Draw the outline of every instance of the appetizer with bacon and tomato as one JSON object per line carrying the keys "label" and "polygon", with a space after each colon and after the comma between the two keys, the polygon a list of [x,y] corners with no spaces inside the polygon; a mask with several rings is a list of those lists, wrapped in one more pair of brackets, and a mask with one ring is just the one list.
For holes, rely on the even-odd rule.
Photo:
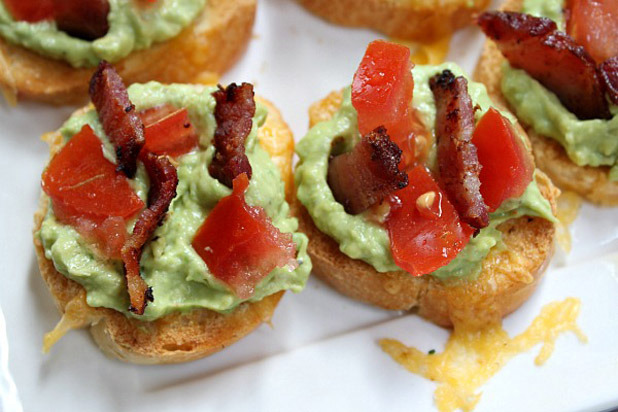
{"label": "appetizer with bacon and tomato", "polygon": [[96,341],[107,354],[135,363],[163,363],[187,361],[205,356],[238,340],[270,318],[284,290],[301,291],[311,270],[306,236],[297,232],[298,222],[291,215],[286,195],[291,196],[293,137],[276,109],[263,100],[255,101],[252,84],[211,87],[191,85],[133,84],[128,90],[111,64],[102,61],[91,80],[89,91],[93,105],[77,111],[58,131],[45,136],[51,145],[51,158],[42,175],[42,202],[35,218],[35,244],[41,272],[64,316],[49,339],[54,340],[71,327],[90,326]]}
{"label": "appetizer with bacon and tomato", "polygon": [[87,100],[87,82],[101,60],[112,62],[127,83],[155,80],[168,83],[189,81],[205,72],[221,73],[231,66],[250,39],[256,8],[256,0],[4,0],[0,0],[0,89],[9,98],[21,97],[55,103],[82,103]]}
{"label": "appetizer with bacon and tomato", "polygon": [[301,218],[301,228],[310,238],[309,250],[315,273],[345,295],[392,310],[418,309],[420,314],[443,326],[465,323],[480,326],[498,320],[518,307],[532,292],[553,250],[555,189],[547,177],[535,168],[526,136],[513,120],[513,116],[494,105],[481,84],[469,82],[457,65],[413,66],[408,47],[376,40],[369,45],[350,87],[330,95],[310,109],[312,128],[296,147],[300,160],[295,173],[297,196],[305,211]]}
{"label": "appetizer with bacon and tomato", "polygon": [[489,12],[480,15],[477,22],[489,39],[477,68],[476,78],[486,84],[491,97],[509,106],[525,126],[530,137],[536,162],[560,188],[572,191],[595,203],[605,205],[618,205],[618,0],[567,0],[563,1],[533,0],[510,0],[503,6],[503,11]]}

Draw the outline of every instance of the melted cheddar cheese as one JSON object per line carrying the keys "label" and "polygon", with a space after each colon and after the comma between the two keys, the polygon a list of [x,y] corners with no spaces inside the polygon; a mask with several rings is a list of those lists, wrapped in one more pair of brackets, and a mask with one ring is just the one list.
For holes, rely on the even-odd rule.
{"label": "melted cheddar cheese", "polygon": [[397,39],[391,40],[408,47],[411,51],[411,61],[417,65],[436,65],[444,62],[446,55],[448,54],[451,37],[450,35],[431,43],[420,43]]}
{"label": "melted cheddar cheese", "polygon": [[43,341],[43,352],[48,353],[52,346],[68,332],[71,330],[80,328],[95,324],[103,318],[98,311],[94,311],[87,305],[86,300],[85,292],[82,292],[69,301],[65,307],[63,316],[52,331],[45,334]]}
{"label": "melted cheddar cheese", "polygon": [[582,203],[582,199],[577,193],[565,191],[559,196],[557,204],[557,212],[556,216],[560,223],[556,227],[556,239],[561,248],[568,253],[571,249],[571,236],[568,228],[576,218]]}
{"label": "melted cheddar cheese", "polygon": [[439,383],[435,393],[435,401],[439,411],[452,411],[458,409],[470,412],[480,400],[481,394],[475,390],[488,380],[512,358],[518,354],[529,350],[541,342],[542,347],[534,362],[538,365],[543,364],[552,353],[556,339],[563,332],[572,331],[584,343],[587,339],[577,325],[576,321],[580,310],[580,301],[575,298],[568,298],[561,302],[554,302],[546,305],[525,332],[513,338],[509,337],[500,324],[491,325],[479,331],[456,326],[442,353],[428,354],[391,339],[381,339],[380,347],[395,360],[412,372]]}
{"label": "melted cheddar cheese", "polygon": [[193,83],[207,85],[207,86],[216,85],[220,82],[220,77],[217,73],[209,71],[203,71],[194,78]]}

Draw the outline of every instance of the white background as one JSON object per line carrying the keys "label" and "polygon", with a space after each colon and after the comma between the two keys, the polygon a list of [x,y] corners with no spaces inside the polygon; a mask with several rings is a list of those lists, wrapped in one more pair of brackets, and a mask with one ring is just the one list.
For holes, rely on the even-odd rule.
{"label": "white background", "polygon": [[[42,335],[53,328],[60,317],[38,272],[31,240],[32,216],[36,208],[40,189],[40,174],[48,156],[47,147],[38,137],[44,132],[58,128],[74,108],[55,108],[26,102],[13,109],[0,102],[0,335],[0,392],[6,412],[18,410],[20,401],[25,411],[70,410],[106,411],[139,410],[253,410],[257,411],[382,410],[400,411],[433,410],[434,383],[405,371],[380,350],[376,340],[390,336],[422,350],[442,349],[449,333],[411,314],[382,311],[344,298],[312,278],[303,294],[286,293],[274,316],[272,328],[265,325],[235,345],[214,356],[187,364],[162,366],[136,366],[108,359],[100,352],[85,330],[72,331],[46,355],[41,354]],[[554,354],[543,367],[535,367],[533,360],[539,348],[518,356],[484,386],[477,411],[541,411],[598,410],[618,406],[618,209],[599,209],[586,204],[572,227],[573,251],[568,257],[559,252],[534,296],[503,324],[511,336],[523,331],[546,303],[575,295],[583,302],[579,323],[590,343],[582,345],[572,333],[559,337]],[[223,82],[252,81],[258,93],[276,103],[299,140],[307,130],[309,104],[349,83],[368,42],[380,36],[372,31],[334,27],[310,15],[291,0],[261,0],[252,42],[239,64],[222,78]],[[469,28],[459,33],[452,42],[449,59],[458,62],[471,74],[483,40],[477,29]],[[15,382],[19,399],[12,397],[10,378]]]}

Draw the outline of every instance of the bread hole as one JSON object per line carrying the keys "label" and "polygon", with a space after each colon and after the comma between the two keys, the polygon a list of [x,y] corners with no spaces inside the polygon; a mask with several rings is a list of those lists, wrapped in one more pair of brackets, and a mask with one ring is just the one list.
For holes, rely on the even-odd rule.
{"label": "bread hole", "polygon": [[390,280],[385,282],[383,286],[386,291],[391,294],[394,295],[400,292],[402,286],[401,283],[395,280]]}
{"label": "bread hole", "polygon": [[183,344],[167,344],[163,345],[163,349],[167,351],[173,352],[178,351],[188,352],[193,350],[194,346],[190,343],[185,343]]}

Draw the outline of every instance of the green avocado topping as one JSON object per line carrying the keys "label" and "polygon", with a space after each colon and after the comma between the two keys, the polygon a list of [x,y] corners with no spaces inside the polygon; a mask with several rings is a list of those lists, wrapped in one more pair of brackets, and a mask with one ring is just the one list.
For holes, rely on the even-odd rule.
{"label": "green avocado topping", "polygon": [[140,5],[136,0],[109,0],[110,12],[108,16],[109,30],[106,35],[93,41],[88,41],[72,37],[57,29],[54,21],[45,21],[34,23],[14,20],[1,0],[0,1],[0,36],[12,43],[34,51],[44,56],[68,62],[72,67],[95,67],[102,59],[112,62],[118,61],[135,51],[149,48],[152,44],[164,41],[176,36],[195,19],[204,8],[207,0],[158,0],[153,4]]}
{"label": "green avocado topping", "polygon": [[[211,95],[215,88],[186,85],[163,85],[153,82],[147,84],[135,84],[129,88],[130,98],[139,110],[167,103],[177,107],[186,107],[192,122],[200,135],[200,149],[177,158],[178,187],[164,223],[155,232],[152,240],[146,244],[140,264],[142,277],[153,290],[154,301],[149,303],[143,316],[138,317],[143,320],[153,320],[175,311],[187,311],[197,308],[205,308],[226,313],[243,302],[209,272],[208,267],[190,245],[197,230],[220,199],[230,194],[231,190],[209,175],[208,166],[214,154],[214,148],[211,143],[216,125],[213,113],[216,102]],[[311,262],[306,252],[308,240],[304,234],[296,232],[299,223],[289,215],[289,206],[285,199],[284,186],[278,169],[258,142],[257,129],[264,123],[267,113],[266,108],[258,103],[252,130],[246,142],[246,150],[253,172],[245,197],[248,204],[262,207],[277,228],[283,232],[292,233],[297,249],[298,267],[292,271],[287,268],[276,268],[256,286],[255,293],[248,301],[258,301],[281,290],[302,291],[311,269]],[[90,306],[111,308],[133,317],[127,309],[129,304],[121,261],[99,259],[73,227],[59,223],[50,205],[39,232],[47,258],[51,260],[59,272],[82,285],[87,290],[87,301]],[[95,111],[91,110],[70,118],[59,131],[67,140],[79,131],[84,124],[89,124],[101,139],[106,147],[110,148]],[[141,163],[136,176],[131,182],[138,195],[145,201],[149,182]],[[113,159],[113,150],[106,154]],[[133,222],[129,222],[128,230],[132,229]]]}
{"label": "green avocado topping", "polygon": [[[611,166],[610,179],[618,182],[618,112],[618,106],[611,105],[610,110],[614,117],[608,120],[598,119],[586,120],[580,120],[565,108],[553,92],[548,90],[524,71],[513,68],[506,62],[503,66],[503,76],[501,85],[502,93],[513,108],[518,118],[528,125],[538,134],[552,138],[562,145],[570,159],[579,166]],[[523,12],[542,17],[547,17],[557,22],[559,28],[564,29],[563,0],[553,0],[537,1],[525,0],[523,7]]]}
{"label": "green avocado topping", "polygon": [[[335,200],[326,179],[329,158],[333,141],[342,137],[350,148],[360,138],[357,125],[357,113],[351,103],[350,87],[344,90],[342,106],[330,120],[316,124],[296,146],[300,160],[295,172],[298,199],[307,209],[317,227],[324,233],[336,240],[342,252],[353,259],[360,259],[371,265],[379,272],[402,270],[393,261],[387,230],[381,225],[367,218],[366,214],[352,215],[346,213],[342,205]],[[447,265],[430,274],[442,279],[476,276],[480,271],[482,262],[492,247],[501,246],[501,233],[495,228],[506,220],[524,215],[541,217],[551,221],[555,221],[548,201],[541,195],[534,179],[520,198],[506,200],[490,217],[490,225],[479,232],[459,254],[456,258]],[[463,75],[462,70],[454,64],[447,63],[439,66],[416,66],[412,71],[414,78],[414,95],[412,103],[424,124],[434,130],[436,111],[432,92],[429,87],[429,78],[445,69],[449,69],[457,75]],[[489,109],[491,103],[484,86],[478,83],[469,82],[469,93],[474,103],[480,106],[475,115],[477,120]]]}
{"label": "green avocado topping", "polygon": [[538,17],[543,17],[548,18],[554,21],[558,27],[559,30],[565,30],[564,5],[564,0],[524,0],[522,7],[522,12]]}

